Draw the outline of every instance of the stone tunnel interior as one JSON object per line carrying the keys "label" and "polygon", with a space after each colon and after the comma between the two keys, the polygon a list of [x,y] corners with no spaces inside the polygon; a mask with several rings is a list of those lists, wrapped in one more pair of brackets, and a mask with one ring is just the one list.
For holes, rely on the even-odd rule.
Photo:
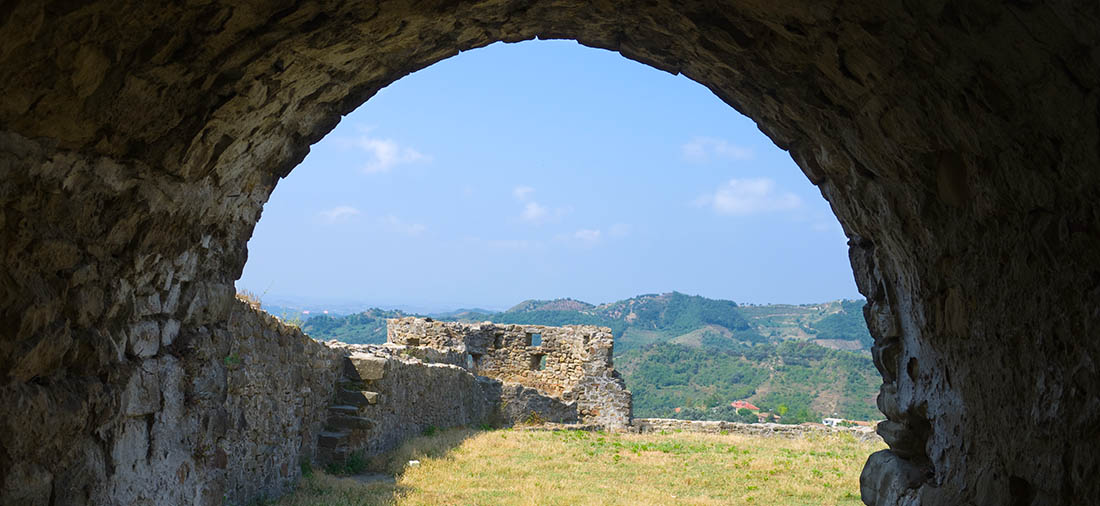
{"label": "stone tunnel interior", "polygon": [[[394,80],[468,48],[537,38],[566,38],[694,79],[751,119],[794,160],[829,201],[849,240],[850,258],[874,341],[874,360],[884,379],[878,404],[888,421],[878,429],[891,448],[869,458],[860,483],[867,504],[1094,504],[1099,501],[1100,345],[1094,337],[1100,317],[1100,130],[1100,6],[1091,2],[947,3],[601,2],[488,0],[456,3],[270,2],[155,5],[137,2],[13,2],[0,7],[0,229],[4,267],[0,275],[0,465],[4,503],[124,503],[129,497],[158,502],[218,503],[225,482],[234,480],[223,452],[201,447],[204,433],[230,430],[218,389],[201,389],[203,379],[228,373],[199,359],[223,343],[233,324],[233,284],[246,262],[246,243],[273,188],[342,117]],[[186,454],[175,461],[152,457],[168,446]]]}

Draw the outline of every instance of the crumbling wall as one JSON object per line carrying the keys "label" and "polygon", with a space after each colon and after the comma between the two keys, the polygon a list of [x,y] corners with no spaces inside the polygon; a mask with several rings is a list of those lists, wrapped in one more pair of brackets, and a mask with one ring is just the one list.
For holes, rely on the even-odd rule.
{"label": "crumbling wall", "polygon": [[443,353],[454,363],[463,363],[476,374],[494,378],[508,384],[522,385],[576,406],[575,418],[583,423],[593,423],[608,427],[624,427],[629,424],[632,408],[631,397],[618,373],[614,370],[612,358],[613,337],[609,328],[592,326],[551,326],[495,324],[488,322],[474,324],[434,321],[430,319],[408,317],[388,320],[387,339],[392,344],[433,349]]}
{"label": "crumbling wall", "polygon": [[[372,456],[394,449],[402,442],[431,428],[444,428],[456,426],[506,425],[546,421],[575,424],[579,419],[578,402],[564,400],[532,387],[475,374],[463,360],[466,354],[453,348],[439,349],[428,346],[408,346],[389,343],[381,345],[352,345],[330,340],[326,345],[341,357],[342,366],[319,440],[317,459],[321,464],[340,463],[353,454]],[[455,345],[461,344],[461,332],[449,327],[450,338],[419,341]]]}
{"label": "crumbling wall", "polygon": [[808,424],[746,423],[722,421],[706,421],[654,418],[634,418],[631,428],[641,433],[662,432],[693,432],[713,434],[724,434],[731,433],[765,437],[803,438],[808,435],[825,434],[850,434],[858,440],[882,442],[882,438],[870,427],[830,427],[814,424]]}
{"label": "crumbling wall", "polygon": [[150,351],[131,355],[102,384],[95,378],[79,379],[94,395],[78,391],[61,395],[42,386],[4,392],[5,423],[0,431],[6,454],[0,504],[24,505],[71,504],[203,504],[244,503],[281,494],[294,485],[300,475],[299,461],[312,456],[336,375],[339,355],[267,314],[235,300],[229,303],[225,320],[216,325],[166,332],[144,342],[143,333],[133,333],[131,340]]}
{"label": "crumbling wall", "polygon": [[[265,497],[277,497],[294,486],[300,476],[300,463],[314,458],[318,438],[341,366],[341,354],[306,336],[296,327],[287,326],[271,315],[236,301],[228,317],[226,330],[208,341],[194,343],[194,355],[185,360],[196,371],[184,377],[194,387],[185,391],[185,398],[193,399],[189,414],[200,421],[210,420],[205,432],[192,439],[195,443],[194,454],[213,464],[213,471],[225,477],[223,497],[229,504],[241,504]],[[220,476],[213,476],[215,488]]]}
{"label": "crumbling wall", "polygon": [[338,462],[356,452],[367,456],[376,455],[395,448],[406,439],[419,435],[430,427],[476,426],[489,421],[497,410],[500,400],[499,385],[486,378],[476,377],[464,368],[450,364],[425,362],[402,353],[403,347],[368,345],[351,345],[330,340],[327,345],[342,356],[341,371],[320,439],[318,457],[321,463]]}

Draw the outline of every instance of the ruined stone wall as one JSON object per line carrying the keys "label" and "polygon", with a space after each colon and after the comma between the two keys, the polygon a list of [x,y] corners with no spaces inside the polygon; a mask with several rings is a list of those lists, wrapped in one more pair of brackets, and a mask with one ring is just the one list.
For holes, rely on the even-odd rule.
{"label": "ruined stone wall", "polygon": [[417,436],[430,427],[476,426],[489,421],[496,412],[500,401],[500,387],[485,378],[478,378],[462,367],[450,364],[426,362],[403,353],[403,348],[373,345],[352,345],[331,341],[327,345],[342,356],[340,374],[321,436],[318,460],[322,463],[337,462],[356,452],[369,457],[392,449],[411,437]]}
{"label": "ruined stone wall", "polygon": [[534,325],[513,325],[485,323],[474,324],[433,321],[429,319],[407,317],[388,320],[387,339],[392,344],[424,347],[444,351],[461,363],[465,356],[465,364],[476,374],[495,378],[504,382],[532,388],[568,403],[576,403],[577,418],[583,423],[596,423],[609,427],[622,427],[629,424],[632,407],[630,395],[614,367],[612,359],[613,339],[610,329],[596,326],[572,326],[554,327]]}
{"label": "ruined stone wall", "polygon": [[632,429],[642,433],[668,431],[679,431],[715,434],[732,433],[766,437],[802,438],[809,434],[831,433],[849,434],[861,441],[882,441],[881,437],[870,427],[828,427],[816,425],[798,425],[767,423],[755,423],[749,424],[736,422],[718,421],[706,421],[652,418],[635,418],[632,423]]}
{"label": "ruined stone wall", "polygon": [[456,363],[467,354],[423,346],[411,347],[389,343],[382,345],[352,345],[330,340],[326,346],[343,357],[341,371],[319,440],[317,460],[322,464],[342,462],[353,454],[372,456],[394,449],[404,441],[429,429],[459,426],[508,425],[530,422],[533,418],[570,423],[578,422],[577,403],[564,401],[533,388],[475,374],[464,365],[456,365],[439,359],[453,358]]}
{"label": "ruined stone wall", "polygon": [[244,303],[232,301],[221,324],[177,332],[174,323],[166,333],[164,326],[130,334],[130,351],[105,383],[95,378],[78,379],[96,394],[75,391],[63,398],[41,386],[4,393],[5,418],[2,430],[5,458],[0,505],[94,504],[238,504],[279,495],[294,485],[300,475],[299,460],[311,459],[337,372],[338,354]]}
{"label": "ruined stone wall", "polygon": [[272,316],[237,302],[229,314],[226,332],[212,341],[195,343],[196,356],[187,361],[196,364],[196,374],[187,376],[194,388],[186,393],[196,399],[210,394],[215,402],[222,396],[221,370],[224,366],[224,400],[218,405],[196,405],[191,411],[201,422],[208,416],[211,421],[207,432],[195,439],[197,446],[194,451],[214,467],[225,479],[223,497],[229,504],[243,504],[259,498],[278,496],[295,486],[300,475],[300,463],[314,458],[317,442],[341,367],[340,352],[329,348],[303,334],[298,328],[285,325]]}

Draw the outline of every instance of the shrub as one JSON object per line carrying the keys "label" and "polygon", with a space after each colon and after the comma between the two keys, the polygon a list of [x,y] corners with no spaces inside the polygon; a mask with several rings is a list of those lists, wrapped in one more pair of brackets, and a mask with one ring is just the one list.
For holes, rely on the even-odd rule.
{"label": "shrub", "polygon": [[538,413],[532,410],[526,418],[521,422],[525,425],[541,425],[546,423],[545,419]]}
{"label": "shrub", "polygon": [[355,452],[350,455],[341,462],[329,464],[324,471],[330,474],[340,476],[353,475],[362,473],[367,467],[367,461],[363,456],[361,452]]}

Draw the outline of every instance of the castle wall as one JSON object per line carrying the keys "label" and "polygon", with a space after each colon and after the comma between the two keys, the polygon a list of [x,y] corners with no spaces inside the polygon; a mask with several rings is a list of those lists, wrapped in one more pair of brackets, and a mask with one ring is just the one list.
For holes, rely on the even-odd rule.
{"label": "castle wall", "polygon": [[131,333],[131,348],[149,350],[148,354],[127,354],[105,381],[91,376],[72,380],[95,394],[82,399],[80,389],[66,396],[39,386],[27,386],[17,392],[3,391],[6,423],[2,427],[5,455],[0,504],[24,505],[69,504],[237,504],[281,494],[293,486],[300,475],[299,461],[312,455],[336,377],[339,355],[271,316],[231,298],[221,323],[180,330],[171,323]]}
{"label": "castle wall", "polygon": [[456,426],[476,426],[490,421],[496,412],[501,398],[499,383],[475,376],[462,367],[445,363],[424,361],[404,353],[404,347],[369,345],[351,345],[330,340],[327,345],[342,356],[341,369],[320,441],[317,459],[323,464],[340,461],[355,453],[367,456],[376,455],[393,449],[409,438],[420,435],[429,428],[444,428]]}
{"label": "castle wall", "polygon": [[632,406],[630,394],[612,364],[613,337],[609,328],[594,326],[566,326],[558,327],[508,324],[444,322],[412,317],[388,320],[387,339],[391,344],[426,347],[439,350],[465,361],[467,367],[476,374],[497,379],[507,384],[522,385],[576,406],[576,418],[583,423],[593,423],[609,427],[625,427],[630,421]]}

